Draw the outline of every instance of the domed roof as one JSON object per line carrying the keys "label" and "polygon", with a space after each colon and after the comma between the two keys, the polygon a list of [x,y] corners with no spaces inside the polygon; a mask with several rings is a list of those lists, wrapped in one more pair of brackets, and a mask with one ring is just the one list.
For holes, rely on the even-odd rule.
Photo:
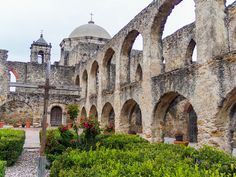
{"label": "domed roof", "polygon": [[94,23],[93,21],[89,21],[88,24],[83,25],[78,27],[74,30],[72,32],[69,36],[69,38],[83,37],[90,36],[88,37],[93,37],[109,39],[111,38],[110,34],[103,28],[95,24]]}
{"label": "domed roof", "polygon": [[48,45],[48,44],[43,37],[43,34],[41,34],[39,39],[35,42],[34,43],[34,44],[43,45]]}

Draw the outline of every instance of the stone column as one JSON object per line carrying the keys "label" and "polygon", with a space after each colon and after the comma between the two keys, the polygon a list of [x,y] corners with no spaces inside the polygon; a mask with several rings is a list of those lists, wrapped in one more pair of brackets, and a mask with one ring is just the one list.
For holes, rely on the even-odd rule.
{"label": "stone column", "polygon": [[196,14],[196,30],[197,52],[197,59],[199,63],[203,63],[209,61],[214,57],[225,53],[229,51],[228,44],[228,38],[226,24],[225,20],[226,16],[225,11],[225,0],[195,0],[196,6],[195,12]]}
{"label": "stone column", "polygon": [[[160,63],[157,62],[161,61],[157,58],[152,58],[150,55],[151,51],[153,50],[151,41],[148,32],[147,33],[143,35],[143,69],[142,67],[143,73],[143,77],[142,86],[143,92],[140,103],[142,105],[142,120],[143,132],[143,136],[145,139],[152,140],[152,135],[153,129],[152,131],[153,126],[152,124],[153,114],[153,110],[154,106],[152,104],[152,99],[153,101],[152,94],[152,76],[159,73],[160,75]],[[156,71],[157,72],[152,72],[155,70],[153,70],[155,67]],[[155,62],[151,60],[156,60]],[[155,64],[155,65],[152,64],[156,63]]]}

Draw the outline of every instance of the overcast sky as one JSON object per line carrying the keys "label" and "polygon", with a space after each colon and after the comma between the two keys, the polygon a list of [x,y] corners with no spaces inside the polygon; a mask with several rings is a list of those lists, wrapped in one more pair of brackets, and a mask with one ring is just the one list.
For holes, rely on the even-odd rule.
{"label": "overcast sky", "polygon": [[[30,48],[31,43],[39,38],[40,31],[43,30],[44,37],[47,42],[51,42],[53,46],[51,60],[54,61],[59,61],[60,51],[59,45],[63,38],[68,37],[71,32],[77,27],[87,23],[90,19],[90,12],[94,14],[93,18],[96,24],[104,28],[113,36],[132,19],[136,15],[153,0],[1,0],[0,13],[0,48],[9,50],[9,60],[28,61],[30,60]],[[167,22],[164,33],[165,36],[172,33],[179,28],[194,21],[194,5],[193,0],[184,0],[181,4],[176,7]],[[227,4],[231,3],[235,0],[227,0]]]}

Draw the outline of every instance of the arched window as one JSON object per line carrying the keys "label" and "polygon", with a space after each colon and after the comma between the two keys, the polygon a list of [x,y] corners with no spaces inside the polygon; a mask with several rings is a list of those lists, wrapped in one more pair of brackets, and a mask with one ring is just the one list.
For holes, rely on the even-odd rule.
{"label": "arched window", "polygon": [[137,48],[142,50],[143,46],[143,39],[140,33],[136,30],[132,30],[126,37],[124,41],[122,46],[121,57],[121,62],[120,60],[121,68],[121,73],[120,77],[121,83],[129,83],[131,80],[131,71],[134,70],[134,73],[132,74],[135,74],[135,69],[130,67],[133,66],[134,66],[135,60],[142,60],[140,53],[142,54],[142,51],[138,50],[137,49]]}
{"label": "arched window", "polygon": [[140,64],[139,64],[136,70],[136,75],[135,73],[136,78],[135,76],[136,81],[141,81],[143,76],[143,74],[142,69]]}
{"label": "arched window", "polygon": [[88,75],[86,69],[83,73],[82,78],[82,97],[85,98],[87,97],[87,93],[88,83]]}
{"label": "arched window", "polygon": [[185,61],[186,65],[194,63],[197,61],[196,50],[196,43],[192,38],[187,48],[186,55],[185,59],[186,59]]}
{"label": "arched window", "polygon": [[[16,78],[15,74],[11,71],[10,72],[10,82],[16,82]],[[10,87],[10,91],[13,92],[17,91],[16,90],[16,87]]]}
{"label": "arched window", "polygon": [[99,67],[97,61],[94,61],[91,68],[90,77],[90,90],[91,94],[97,94],[98,92],[99,83],[98,83]]}
{"label": "arched window", "polygon": [[75,85],[80,86],[80,76],[78,74],[76,77]]}
{"label": "arched window", "polygon": [[115,87],[116,68],[115,53],[113,49],[109,48],[106,53],[103,61],[103,83],[104,89],[113,90]]}
{"label": "arched window", "polygon": [[43,64],[44,62],[44,52],[43,51],[39,51],[38,53],[38,57],[37,60],[39,64]]}

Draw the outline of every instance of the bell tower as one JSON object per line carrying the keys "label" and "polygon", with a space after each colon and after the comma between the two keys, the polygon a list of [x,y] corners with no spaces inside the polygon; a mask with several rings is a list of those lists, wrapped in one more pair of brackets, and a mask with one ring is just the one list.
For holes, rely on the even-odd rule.
{"label": "bell tower", "polygon": [[51,49],[52,48],[51,43],[48,44],[43,37],[43,35],[41,32],[40,38],[35,42],[34,40],[33,43],[32,43],[30,48],[31,50],[30,61],[32,62],[36,62],[40,64],[47,63],[45,62],[50,61]]}

